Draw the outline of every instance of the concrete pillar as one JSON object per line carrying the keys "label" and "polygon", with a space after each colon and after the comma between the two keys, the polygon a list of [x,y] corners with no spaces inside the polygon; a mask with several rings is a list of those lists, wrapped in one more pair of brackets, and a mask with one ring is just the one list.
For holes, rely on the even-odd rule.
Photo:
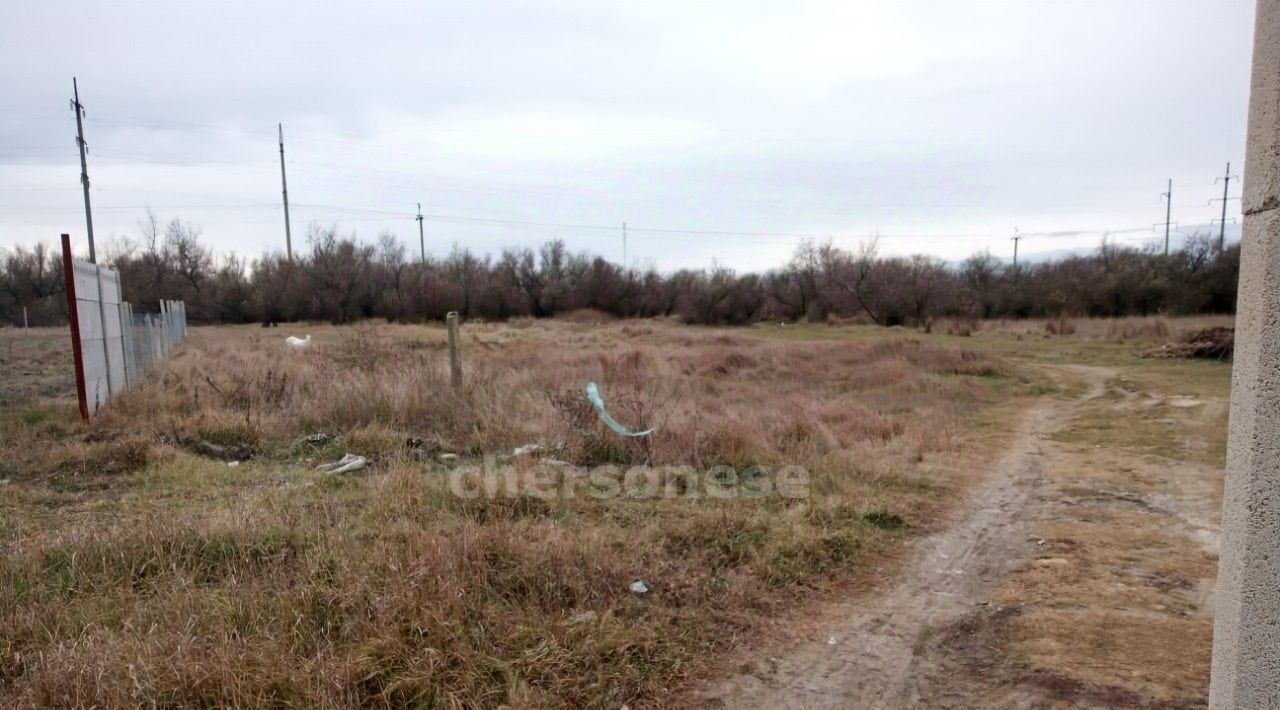
{"label": "concrete pillar", "polygon": [[1216,603],[1210,706],[1213,710],[1280,708],[1280,0],[1258,0],[1243,195],[1244,223],[1222,528],[1223,533]]}

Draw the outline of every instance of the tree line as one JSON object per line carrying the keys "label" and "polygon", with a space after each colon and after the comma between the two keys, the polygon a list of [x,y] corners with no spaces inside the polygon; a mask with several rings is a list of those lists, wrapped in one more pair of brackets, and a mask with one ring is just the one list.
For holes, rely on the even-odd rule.
{"label": "tree line", "polygon": [[[1170,254],[1105,243],[1091,253],[1043,263],[1011,265],[985,252],[954,265],[930,256],[883,256],[874,240],[852,250],[815,242],[801,242],[788,263],[762,273],[739,273],[724,267],[674,271],[627,268],[586,252],[570,252],[562,241],[552,240],[536,248],[508,248],[494,258],[456,245],[447,256],[420,261],[409,257],[403,243],[387,232],[370,242],[313,224],[305,246],[292,261],[275,252],[250,261],[236,255],[216,256],[197,227],[177,219],[163,225],[153,215],[143,222],[140,238],[117,239],[103,249],[104,261],[120,269],[125,297],[140,311],[155,310],[161,298],[185,300],[189,319],[197,323],[235,323],[313,320],[343,323],[372,318],[403,322],[438,320],[451,310],[473,319],[542,318],[588,309],[619,317],[672,317],[691,324],[738,325],[760,321],[853,320],[884,325],[922,326],[941,318],[1105,316],[1234,312],[1240,246],[1218,253],[1215,241],[1201,234]],[[56,247],[38,244],[0,251],[0,323],[22,325],[24,313],[32,326],[67,322],[60,252]]]}

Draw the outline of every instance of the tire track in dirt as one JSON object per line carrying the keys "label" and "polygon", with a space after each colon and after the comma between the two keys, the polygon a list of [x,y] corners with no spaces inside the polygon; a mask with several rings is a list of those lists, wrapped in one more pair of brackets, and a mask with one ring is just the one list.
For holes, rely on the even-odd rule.
{"label": "tire track in dirt", "polygon": [[[820,708],[972,707],[991,687],[980,678],[951,672],[934,650],[984,604],[996,586],[1035,553],[1029,534],[1031,500],[1046,482],[1045,440],[1059,430],[1083,404],[1104,394],[1111,369],[1063,364],[1049,369],[1056,380],[1084,380],[1087,392],[1075,399],[1044,398],[1025,414],[1004,457],[971,496],[970,506],[949,528],[915,542],[910,558],[892,589],[840,606],[836,620],[824,627],[822,637],[797,645],[754,672],[738,674],[709,688],[703,699],[709,707]],[[1000,704],[1020,704],[1013,687],[1005,692]]]}

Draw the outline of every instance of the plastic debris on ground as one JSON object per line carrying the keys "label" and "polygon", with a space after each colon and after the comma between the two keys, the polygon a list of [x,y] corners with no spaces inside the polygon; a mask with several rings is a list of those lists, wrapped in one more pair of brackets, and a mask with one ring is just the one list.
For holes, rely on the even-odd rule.
{"label": "plastic debris on ground", "polygon": [[538,452],[544,447],[539,443],[531,443],[518,447],[513,450],[512,455],[514,457],[518,457]]}
{"label": "plastic debris on ground", "polygon": [[303,444],[308,444],[312,446],[317,447],[324,445],[335,439],[336,435],[320,432],[311,434],[300,436],[293,440],[292,445],[295,448]]}
{"label": "plastic debris on ground", "polygon": [[616,421],[607,411],[603,399],[595,382],[588,382],[586,386],[586,395],[590,403],[595,410],[600,421],[620,436],[632,438],[648,436],[654,432],[653,428],[638,432],[630,430]]}
{"label": "plastic debris on ground", "polygon": [[365,457],[355,455],[347,453],[339,461],[318,465],[315,470],[333,473],[346,473],[360,470],[366,467],[368,462]]}

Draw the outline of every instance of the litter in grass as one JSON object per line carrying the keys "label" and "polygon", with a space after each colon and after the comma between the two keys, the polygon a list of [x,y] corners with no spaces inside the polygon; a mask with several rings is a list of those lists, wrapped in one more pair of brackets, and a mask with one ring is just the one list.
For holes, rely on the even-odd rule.
{"label": "litter in grass", "polygon": [[653,428],[638,432],[633,432],[619,423],[606,411],[604,403],[597,386],[594,382],[588,382],[586,389],[586,395],[595,410],[600,420],[613,431],[623,437],[645,437],[653,433]]}
{"label": "litter in grass", "polygon": [[515,448],[512,453],[512,457],[518,457],[538,452],[544,447],[539,443],[531,443]]}
{"label": "litter in grass", "polygon": [[320,432],[301,436],[294,439],[291,446],[295,448],[301,445],[306,444],[316,447],[322,446],[334,440],[336,435]]}
{"label": "litter in grass", "polygon": [[318,465],[315,470],[333,473],[346,473],[364,469],[369,461],[364,457],[347,453],[339,461]]}

